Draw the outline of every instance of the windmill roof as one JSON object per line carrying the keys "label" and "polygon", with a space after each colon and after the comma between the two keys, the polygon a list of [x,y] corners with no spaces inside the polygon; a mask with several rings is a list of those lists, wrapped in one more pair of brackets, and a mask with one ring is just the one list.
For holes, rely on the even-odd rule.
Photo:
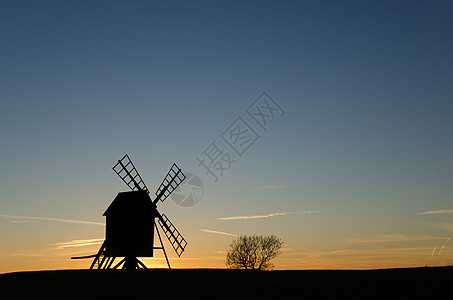
{"label": "windmill roof", "polygon": [[138,191],[119,192],[113,201],[104,213],[103,216],[114,215],[136,215],[153,213],[156,207],[152,204],[151,200],[146,191],[142,190]]}

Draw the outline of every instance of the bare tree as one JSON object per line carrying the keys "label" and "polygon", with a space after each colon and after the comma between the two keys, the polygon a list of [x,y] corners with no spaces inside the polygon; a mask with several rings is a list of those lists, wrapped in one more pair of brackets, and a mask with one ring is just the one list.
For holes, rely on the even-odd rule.
{"label": "bare tree", "polygon": [[273,269],[274,265],[269,261],[278,256],[281,252],[279,251],[283,244],[282,240],[274,235],[270,236],[254,235],[250,236],[242,235],[233,241],[227,254],[225,263],[228,267],[236,269],[243,269],[266,270]]}

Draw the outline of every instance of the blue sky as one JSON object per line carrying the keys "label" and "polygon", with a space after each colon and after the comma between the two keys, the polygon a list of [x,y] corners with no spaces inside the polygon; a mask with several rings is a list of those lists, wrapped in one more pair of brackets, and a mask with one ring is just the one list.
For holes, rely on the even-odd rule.
{"label": "blue sky", "polygon": [[[1,271],[24,269],[54,268],[84,267],[83,263],[66,260],[71,253],[48,249],[50,244],[103,238],[102,225],[59,222],[51,219],[79,220],[103,223],[102,213],[124,185],[110,169],[126,152],[130,155],[151,190],[156,188],[174,161],[185,171],[197,174],[204,183],[205,193],[199,204],[185,209],[168,200],[160,206],[190,243],[186,254],[175,265],[219,267],[232,236],[210,233],[199,229],[235,234],[276,234],[285,238],[285,250],[276,268],[362,268],[424,265],[437,244],[437,254],[453,232],[452,213],[419,214],[428,211],[452,211],[452,93],[453,48],[451,15],[453,7],[450,1],[289,1],[167,2],[147,1],[4,1],[0,6],[0,30],[2,41],[0,52],[0,132],[1,136],[0,161]],[[215,183],[195,161],[214,140],[221,144],[221,133],[240,115],[260,134],[260,139]],[[265,132],[246,115],[246,108],[265,90],[285,111]],[[430,263],[451,264],[453,257],[447,246]],[[74,247],[82,255],[97,251],[97,245]],[[236,216],[268,216],[254,219],[217,220]],[[50,219],[23,219],[10,216],[38,217]],[[31,263],[36,252],[43,261]],[[338,257],[336,253],[355,253]]]}

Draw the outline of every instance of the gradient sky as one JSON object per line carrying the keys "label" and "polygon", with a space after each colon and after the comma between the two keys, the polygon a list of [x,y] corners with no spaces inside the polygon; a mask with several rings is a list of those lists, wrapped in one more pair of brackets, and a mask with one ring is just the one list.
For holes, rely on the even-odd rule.
{"label": "gradient sky", "polygon": [[[224,267],[225,253],[236,234],[275,234],[285,241],[282,255],[274,261],[277,269],[376,268],[453,264],[453,191],[453,36],[452,1],[63,1],[2,1],[0,5],[0,139],[0,272],[43,269],[88,268],[91,260],[71,261],[70,256],[96,253],[105,234],[103,213],[118,192],[128,189],[110,168],[128,152],[151,191],[156,189],[173,162],[201,179],[205,188],[203,198],[193,207],[181,207],[169,199],[157,207],[169,217],[190,244],[180,259],[166,243],[173,267]],[[221,134],[240,116],[260,137],[240,158],[222,140]],[[213,141],[237,161],[215,182],[196,161]],[[285,112],[270,120],[265,132],[245,111],[265,91]],[[166,265],[159,252],[156,258],[143,260],[151,267]]]}

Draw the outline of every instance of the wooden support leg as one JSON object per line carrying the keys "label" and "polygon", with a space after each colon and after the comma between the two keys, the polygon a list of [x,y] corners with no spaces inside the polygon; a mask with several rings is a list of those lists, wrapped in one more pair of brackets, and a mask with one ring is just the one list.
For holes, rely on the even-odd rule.
{"label": "wooden support leg", "polygon": [[159,239],[164,255],[169,269],[171,269],[169,261],[163,244],[160,233],[159,232],[157,225],[155,223],[155,226]]}
{"label": "wooden support leg", "polygon": [[117,269],[119,266],[125,262],[126,258],[123,258],[120,262],[113,267],[113,269]]}
{"label": "wooden support leg", "polygon": [[146,265],[141,262],[141,261],[137,259],[138,267],[140,266],[144,269],[147,269]]}

